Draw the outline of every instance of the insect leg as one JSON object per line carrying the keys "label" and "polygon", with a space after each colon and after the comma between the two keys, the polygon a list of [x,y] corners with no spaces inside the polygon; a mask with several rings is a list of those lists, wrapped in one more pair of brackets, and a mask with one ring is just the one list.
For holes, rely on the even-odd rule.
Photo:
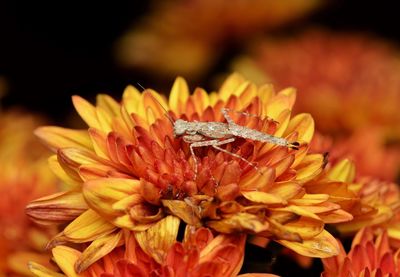
{"label": "insect leg", "polygon": [[245,162],[251,166],[258,171],[259,171],[258,167],[244,158],[239,155],[228,151],[218,146],[233,142],[236,139],[234,138],[230,138],[225,140],[220,141],[216,141],[210,145],[212,146],[212,147],[222,152],[230,155],[236,158],[238,158]]}
{"label": "insect leg", "polygon": [[187,143],[189,144],[189,148],[194,162],[195,179],[197,178],[198,168],[198,161],[196,156],[194,152],[194,147],[198,147],[209,146],[210,144],[209,145],[210,140],[205,140],[204,136],[196,134],[194,135],[187,135],[183,136],[183,140]]}

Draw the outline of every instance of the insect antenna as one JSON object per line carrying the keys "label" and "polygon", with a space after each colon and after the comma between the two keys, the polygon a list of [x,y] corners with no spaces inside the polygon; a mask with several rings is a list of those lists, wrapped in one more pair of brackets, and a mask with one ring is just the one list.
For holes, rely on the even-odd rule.
{"label": "insect antenna", "polygon": [[[168,119],[171,123],[173,127],[175,123],[175,122],[173,118],[172,118],[168,112],[160,102],[150,93],[149,94],[153,99],[154,100],[155,100],[164,111],[165,112],[164,114]],[[137,85],[144,91],[146,90],[141,84],[137,82]]]}

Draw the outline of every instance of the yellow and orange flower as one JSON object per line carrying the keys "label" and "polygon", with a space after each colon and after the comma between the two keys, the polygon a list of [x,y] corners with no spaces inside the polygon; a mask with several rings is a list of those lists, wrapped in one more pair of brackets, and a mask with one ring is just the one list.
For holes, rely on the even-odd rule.
{"label": "yellow and orange flower", "polygon": [[[66,242],[91,244],[77,261],[76,269],[80,272],[115,248],[120,242],[124,228],[140,235],[170,214],[189,225],[200,227],[205,225],[217,232],[227,234],[239,232],[250,233],[271,238],[303,255],[317,257],[335,256],[338,250],[336,241],[324,228],[324,223],[336,223],[351,220],[353,216],[341,209],[339,205],[329,201],[330,195],[306,193],[303,185],[322,172],[324,157],[319,154],[308,154],[308,150],[314,129],[313,118],[308,114],[299,114],[291,119],[291,111],[296,95],[295,90],[290,88],[277,93],[268,85],[258,87],[234,73],[223,85],[220,90],[209,95],[203,89],[197,88],[191,96],[187,84],[182,78],[178,78],[172,88],[168,103],[155,91],[147,90],[143,94],[132,87],[126,88],[121,104],[106,95],[98,95],[96,107],[76,95],[73,99],[77,111],[89,126],[89,130],[73,130],[56,127],[42,127],[35,132],[58,154],[50,159],[51,166],[55,173],[70,186],[71,190],[34,201],[27,208],[28,215],[42,223],[71,223],[51,242],[50,247]],[[237,111],[245,111],[256,116],[249,117],[242,114],[233,118],[240,125],[272,135],[301,143],[299,150],[237,137],[236,141],[222,146],[222,151],[209,147],[195,148],[196,162],[189,148],[189,144],[174,136],[173,127],[164,110],[168,110],[171,118],[205,122],[210,121],[225,122],[220,110],[225,107]],[[162,234],[155,233],[153,238],[156,242]],[[243,158],[234,157],[223,151],[228,151]]]}
{"label": "yellow and orange flower", "polygon": [[324,271],[321,276],[326,277],[365,276],[400,276],[400,249],[395,252],[390,249],[388,237],[386,231],[380,233],[374,241],[374,234],[370,228],[364,228],[358,232],[353,241],[350,252],[346,255],[344,248],[342,246],[338,256],[325,259],[323,259]]}
{"label": "yellow and orange flower", "polygon": [[384,140],[382,128],[370,126],[369,128],[364,128],[357,130],[349,136],[333,139],[332,137],[316,134],[311,144],[312,151],[318,153],[329,152],[329,161],[334,164],[345,158],[351,160],[355,165],[356,169],[356,178],[367,177],[383,180],[389,182],[395,181],[399,174],[400,154],[400,148],[387,146]]}
{"label": "yellow and orange flower", "polygon": [[47,163],[46,153],[50,154],[33,135],[34,129],[44,122],[35,117],[18,111],[8,111],[0,114],[0,188],[0,276],[24,276],[31,275],[26,264],[29,260],[48,262],[48,255],[44,255],[44,249],[48,240],[56,234],[55,230],[42,228],[34,224],[25,217],[25,207],[31,200],[56,191],[57,180],[48,168]]}
{"label": "yellow and orange flower", "polygon": [[[120,65],[130,68],[137,68],[163,77],[172,78],[177,75],[183,75],[191,79],[200,77],[216,62],[226,46],[233,41],[240,43],[252,34],[270,29],[298,18],[317,8],[324,1],[316,0],[303,1],[291,0],[282,1],[264,0],[254,0],[250,2],[239,0],[200,0],[180,1],[157,1],[150,15],[144,19],[142,23],[126,33],[118,42],[116,49],[117,60]],[[194,20],[197,24],[186,24]]]}
{"label": "yellow and orange flower", "polygon": [[[183,242],[176,242],[177,229],[178,225],[172,224],[176,230],[171,232],[171,223],[177,220],[170,216],[160,221],[156,226],[149,228],[147,232],[161,232],[167,235],[158,242],[134,236],[132,232],[126,231],[123,236],[125,244],[116,248],[79,275],[83,277],[112,276],[144,276],[184,277],[209,276],[237,276],[241,267],[244,256],[245,234],[231,235],[221,235],[214,236],[211,231],[205,228],[196,229],[187,225]],[[73,277],[78,276],[75,272],[75,265],[82,255],[80,251],[64,246],[56,246],[52,251],[54,260],[65,275],[54,272],[36,263],[31,263],[30,267],[33,273],[39,277],[50,276],[64,276]],[[271,274],[244,274],[238,276],[249,277],[276,276]],[[165,248],[166,252],[158,252],[154,247]],[[149,256],[148,251],[153,254]]]}
{"label": "yellow and orange flower", "polygon": [[256,44],[246,62],[238,62],[235,69],[241,72],[250,72],[245,76],[252,79],[250,75],[255,76],[253,72],[258,72],[258,78],[268,79],[279,89],[291,85],[297,88],[300,96],[296,104],[295,111],[309,112],[315,117],[317,130],[329,134],[341,134],[345,132],[351,132],[359,128],[369,128],[373,126],[383,127],[385,132],[382,138],[390,140],[400,138],[400,115],[398,111],[398,103],[400,103],[400,68],[399,51],[387,42],[363,35],[312,30],[291,38],[283,39],[269,39]]}

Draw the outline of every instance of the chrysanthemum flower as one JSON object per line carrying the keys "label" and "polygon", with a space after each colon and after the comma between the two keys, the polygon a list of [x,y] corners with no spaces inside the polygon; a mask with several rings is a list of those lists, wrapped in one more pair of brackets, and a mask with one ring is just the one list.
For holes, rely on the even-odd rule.
{"label": "chrysanthemum flower", "polygon": [[[202,228],[196,230],[187,225],[183,242],[175,242],[177,230],[165,230],[171,227],[171,221],[177,221],[170,216],[162,220],[147,231],[147,235],[156,232],[162,232],[166,234],[159,242],[144,240],[145,246],[141,245],[132,232],[126,231],[123,236],[125,244],[116,248],[110,253],[92,265],[79,275],[84,277],[113,276],[166,276],[184,277],[209,276],[237,276],[243,262],[245,238],[245,234],[214,236],[210,230]],[[33,273],[38,276],[65,276],[72,277],[79,276],[75,273],[75,264],[83,254],[77,250],[64,246],[58,246],[52,249],[53,259],[65,275],[54,272],[36,263],[31,263],[30,267]],[[166,248],[166,252],[154,259],[147,251],[155,251],[154,246]],[[271,274],[242,274],[247,277],[256,276],[276,276]]]}
{"label": "chrysanthemum flower", "polygon": [[29,260],[48,262],[48,255],[44,255],[44,249],[48,240],[56,234],[54,230],[41,228],[30,221],[26,218],[24,210],[29,201],[44,195],[54,192],[58,182],[47,166],[46,150],[33,135],[33,130],[42,123],[37,118],[22,112],[12,111],[0,113],[0,120],[0,193],[1,197],[0,206],[0,276],[10,276],[14,274],[21,276],[31,275],[26,265]]}
{"label": "chrysanthemum flower", "polygon": [[[116,48],[117,61],[123,66],[130,68],[139,68],[148,72],[171,78],[171,72],[193,78],[200,76],[214,63],[222,53],[228,42],[237,41],[242,41],[251,34],[263,30],[267,30],[300,17],[317,8],[324,1],[316,0],[303,1],[291,0],[282,1],[260,0],[254,0],[250,2],[238,0],[200,0],[184,1],[180,0],[170,2],[158,1],[148,16],[144,18],[143,22],[122,36]],[[186,24],[195,19],[196,24]]]}
{"label": "chrysanthemum flower", "polygon": [[368,276],[393,276],[399,276],[400,272],[400,249],[395,252],[390,248],[387,234],[385,230],[377,236],[374,241],[374,235],[371,229],[365,228],[358,232],[353,241],[350,252],[346,255],[345,251],[342,246],[338,256],[330,258],[323,259],[324,271],[321,276],[327,277]]}
{"label": "chrysanthemum flower", "polygon": [[[341,208],[353,215],[353,220],[336,224],[336,226],[342,234],[353,234],[362,228],[368,226],[372,226],[377,228],[388,227],[389,222],[394,223],[394,217],[400,210],[400,193],[398,185],[394,183],[381,180],[377,178],[362,176],[355,177],[357,168],[354,163],[347,159],[343,159],[328,163],[323,173],[317,178],[306,183],[304,187],[308,193],[324,193],[330,195],[330,201],[339,204]],[[391,234],[395,237],[400,238],[400,232],[395,230],[400,228],[393,226]]]}
{"label": "chrysanthemum flower", "polygon": [[395,147],[389,147],[385,145],[382,128],[370,126],[370,127],[357,130],[352,134],[345,137],[334,139],[328,136],[324,136],[320,134],[315,134],[311,146],[312,151],[318,153],[329,152],[329,161],[334,164],[345,158],[351,160],[355,165],[356,169],[356,177],[371,177],[382,180],[389,181],[395,181],[399,173],[400,155],[400,150]]}
{"label": "chrysanthemum flower", "polygon": [[[77,111],[89,126],[89,131],[70,130],[57,127],[42,127],[35,132],[58,154],[50,159],[53,170],[63,180],[71,186],[70,191],[33,201],[27,208],[28,214],[33,218],[43,223],[57,223],[73,221],[51,242],[50,246],[65,242],[81,243],[92,242],[77,261],[78,273],[116,247],[120,241],[124,228],[133,231],[138,236],[169,214],[195,227],[206,226],[218,232],[226,234],[240,232],[256,234],[273,239],[297,252],[308,256],[325,257],[337,254],[337,243],[324,228],[324,223],[336,223],[350,220],[352,216],[330,202],[328,194],[308,194],[301,186],[319,174],[324,164],[324,157],[319,154],[308,154],[308,144],[313,136],[314,124],[310,114],[299,114],[291,119],[291,109],[295,101],[295,90],[287,89],[276,94],[269,85],[258,87],[237,75],[232,75],[223,85],[219,92],[208,94],[198,87],[191,96],[187,84],[182,78],[178,78],[172,88],[168,103],[155,91],[147,90],[143,94],[132,87],[126,88],[121,104],[106,95],[98,95],[96,107],[76,95],[73,99]],[[190,122],[224,122],[222,108],[249,113],[255,116],[231,113],[236,123],[247,128],[278,137],[282,137],[289,142],[297,141],[301,143],[298,151],[284,146],[243,138],[238,134],[235,141],[221,146],[218,150],[210,146],[196,148],[192,154],[189,145],[180,136],[174,136],[173,124],[175,124],[175,134],[179,133],[177,120],[171,124],[170,119],[181,119]],[[156,242],[162,234],[156,233],[153,238]],[[168,117],[163,109],[170,111]]]}
{"label": "chrysanthemum flower", "polygon": [[352,131],[361,127],[369,128],[373,125],[384,127],[388,139],[399,138],[400,113],[398,111],[398,103],[400,103],[400,62],[397,50],[387,42],[357,34],[345,34],[320,31],[309,31],[291,38],[275,40],[271,38],[262,42],[258,42],[249,57],[250,62],[238,64],[237,70],[241,72],[240,67],[244,71],[255,70],[268,78],[278,89],[291,85],[297,88],[300,96],[295,107],[295,111],[306,111],[311,113],[316,121],[317,130],[331,134],[343,133],[343,131]]}

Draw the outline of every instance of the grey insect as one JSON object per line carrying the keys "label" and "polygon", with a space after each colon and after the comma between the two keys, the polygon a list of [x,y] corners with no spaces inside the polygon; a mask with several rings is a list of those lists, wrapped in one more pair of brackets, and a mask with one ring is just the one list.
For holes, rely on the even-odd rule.
{"label": "grey insect", "polygon": [[[194,161],[195,178],[197,176],[198,170],[198,163],[197,158],[194,152],[194,148],[210,146],[220,151],[242,160],[253,167],[258,170],[257,166],[247,160],[239,155],[228,151],[219,146],[234,142],[237,137],[243,138],[266,143],[270,143],[298,150],[300,145],[299,142],[290,142],[283,138],[277,137],[252,129],[236,124],[229,115],[229,109],[225,108],[220,110],[227,122],[208,122],[188,121],[179,119],[173,122],[174,137],[182,137],[184,141],[190,145],[190,151]],[[244,113],[242,114],[249,115],[248,113]]]}
{"label": "grey insect", "polygon": [[[226,120],[226,123],[222,122],[209,122],[189,121],[178,119],[174,121],[158,100],[150,94],[152,97],[165,111],[166,115],[172,124],[175,137],[181,137],[185,142],[189,144],[190,151],[194,162],[194,171],[195,175],[194,179],[196,179],[198,171],[198,161],[193,148],[202,147],[208,147],[208,146],[242,160],[254,168],[258,171],[258,167],[239,155],[228,151],[220,147],[220,146],[234,142],[237,137],[248,139],[265,143],[270,143],[298,150],[300,145],[300,142],[290,142],[283,138],[277,137],[243,126],[236,124],[229,115],[230,110],[226,108],[221,109],[222,114]],[[233,111],[248,116],[256,116],[245,112]]]}

